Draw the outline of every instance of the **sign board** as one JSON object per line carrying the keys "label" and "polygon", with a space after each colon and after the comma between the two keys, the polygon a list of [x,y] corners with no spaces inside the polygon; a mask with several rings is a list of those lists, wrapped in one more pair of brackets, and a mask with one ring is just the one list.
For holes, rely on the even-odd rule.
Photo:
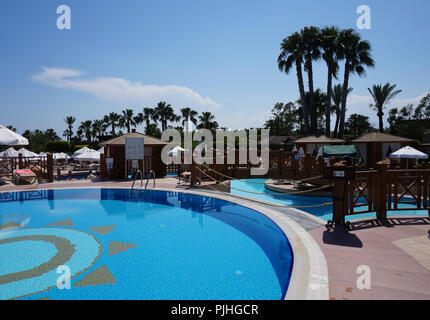
{"label": "sign board", "polygon": [[344,178],[345,176],[345,171],[341,170],[343,171],[333,171],[333,177],[338,178]]}
{"label": "sign board", "polygon": [[353,167],[324,167],[323,171],[323,175],[325,179],[337,179],[354,180],[355,178],[355,168]]}
{"label": "sign board", "polygon": [[144,138],[126,138],[125,150],[126,160],[143,160],[144,158]]}
{"label": "sign board", "polygon": [[105,161],[106,161],[106,165],[107,169],[113,169],[113,167],[114,159],[112,158],[106,158]]}

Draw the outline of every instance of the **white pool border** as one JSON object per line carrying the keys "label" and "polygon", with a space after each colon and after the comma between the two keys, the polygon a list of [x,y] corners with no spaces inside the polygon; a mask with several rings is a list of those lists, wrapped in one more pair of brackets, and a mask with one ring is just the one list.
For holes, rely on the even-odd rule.
{"label": "white pool border", "polygon": [[[326,261],[324,255],[319,246],[309,233],[301,226],[290,218],[284,213],[260,206],[249,200],[230,194],[226,195],[214,193],[205,192],[201,190],[179,190],[167,188],[152,188],[148,190],[168,191],[172,192],[192,194],[220,199],[246,207],[259,212],[274,222],[282,231],[288,239],[291,245],[293,253],[293,268],[285,300],[329,300],[329,295],[328,270]],[[51,190],[78,189],[131,189],[128,187],[96,187],[92,187],[58,188],[41,188],[29,190],[16,190],[0,191],[0,193]],[[296,209],[294,210],[308,216],[308,214]],[[137,188],[134,190],[141,190]]]}

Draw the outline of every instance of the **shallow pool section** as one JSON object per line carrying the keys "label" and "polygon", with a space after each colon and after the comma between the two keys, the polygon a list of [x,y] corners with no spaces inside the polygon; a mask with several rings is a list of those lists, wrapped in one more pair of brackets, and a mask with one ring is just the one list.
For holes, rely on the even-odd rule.
{"label": "shallow pool section", "polygon": [[[269,190],[264,187],[265,179],[248,179],[241,181],[235,180],[230,182],[232,187],[245,191],[242,191],[231,189],[231,193],[234,194],[253,198],[293,207],[299,206],[310,206],[333,202],[332,198],[328,197],[295,196],[284,195],[278,196],[270,195],[277,192]],[[331,220],[332,218],[333,206],[329,206],[310,208],[301,208],[301,210],[311,214],[326,221]],[[421,216],[426,215],[426,211],[422,210],[408,210],[406,211],[391,211],[387,212],[387,215],[419,215]],[[346,219],[350,220],[375,217],[375,213],[367,213],[365,214],[360,214],[347,217]],[[411,205],[403,204],[398,207],[406,208],[411,207]],[[264,193],[262,194],[256,194],[245,192],[249,191],[257,193]],[[364,210],[365,207],[361,207],[360,210]],[[257,184],[251,182],[257,182]]]}
{"label": "shallow pool section", "polygon": [[[290,244],[284,234],[274,222],[258,212],[236,204],[219,199],[184,193],[150,190],[146,191],[119,189],[69,189],[7,193],[0,193],[0,299],[167,299],[282,299],[286,294],[292,270],[293,256]],[[70,290],[64,280],[68,273],[71,277]]]}

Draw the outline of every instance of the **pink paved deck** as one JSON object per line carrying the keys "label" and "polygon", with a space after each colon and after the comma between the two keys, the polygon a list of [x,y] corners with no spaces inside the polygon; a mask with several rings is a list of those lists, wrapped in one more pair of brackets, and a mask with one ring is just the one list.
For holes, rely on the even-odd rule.
{"label": "pink paved deck", "polygon": [[[328,264],[330,299],[342,300],[379,299],[426,300],[430,299],[430,271],[407,253],[394,244],[393,241],[413,237],[422,236],[423,245],[429,246],[430,240],[428,233],[430,226],[430,220],[427,216],[419,217],[408,217],[390,218],[385,226],[374,221],[366,219],[359,222],[353,223],[353,229],[349,234],[339,229],[333,232],[327,232],[325,228],[319,228],[309,232],[322,248]],[[356,285],[357,279],[360,275],[356,273],[357,267],[361,265],[366,265],[370,267],[371,273],[371,290],[359,290]],[[424,254],[430,254],[428,250]]]}

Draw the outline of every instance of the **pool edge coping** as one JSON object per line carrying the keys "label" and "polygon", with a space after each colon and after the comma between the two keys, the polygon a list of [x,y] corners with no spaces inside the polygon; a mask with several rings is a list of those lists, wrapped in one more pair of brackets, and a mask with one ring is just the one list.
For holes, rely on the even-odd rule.
{"label": "pool edge coping", "polygon": [[[251,203],[250,200],[241,198],[230,194],[226,195],[206,192],[203,190],[178,190],[166,188],[152,188],[148,190],[166,191],[173,192],[193,194],[207,197],[211,197],[234,203],[256,211],[273,221],[281,230],[287,238],[292,248],[293,254],[293,267],[287,292],[283,300],[329,300],[329,293],[328,269],[324,254],[317,243],[310,234],[301,226],[283,213]],[[128,187],[78,187],[76,188],[43,188],[32,190],[16,190],[0,191],[0,193],[17,192],[51,190],[78,189],[131,189]],[[302,213],[299,209],[293,209]],[[136,188],[135,190],[143,190]]]}

